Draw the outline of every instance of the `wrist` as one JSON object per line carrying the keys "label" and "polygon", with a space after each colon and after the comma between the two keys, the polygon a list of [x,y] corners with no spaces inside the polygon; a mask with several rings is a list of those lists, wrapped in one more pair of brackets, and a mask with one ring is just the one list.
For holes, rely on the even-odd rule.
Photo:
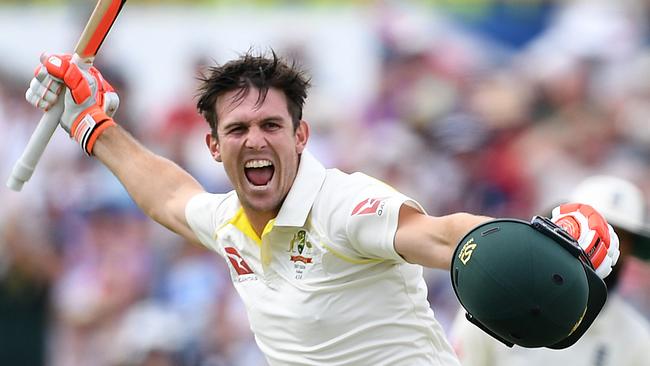
{"label": "wrist", "polygon": [[93,149],[96,142],[100,135],[108,128],[115,125],[115,123],[112,118],[107,115],[98,105],[92,105],[92,106],[83,111],[73,123],[70,129],[70,136],[79,143],[81,147],[89,156],[93,155]]}
{"label": "wrist", "polygon": [[88,142],[86,149],[88,155],[94,155],[94,148],[96,143],[99,138],[108,128],[113,127],[117,125],[111,117],[108,120],[98,126],[95,130]]}

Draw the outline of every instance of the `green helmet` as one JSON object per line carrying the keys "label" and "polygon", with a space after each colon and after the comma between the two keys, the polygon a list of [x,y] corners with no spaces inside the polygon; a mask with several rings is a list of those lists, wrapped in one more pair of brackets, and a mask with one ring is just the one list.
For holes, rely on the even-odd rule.
{"label": "green helmet", "polygon": [[590,261],[574,239],[563,230],[546,218],[536,216],[531,223],[513,219],[498,219],[483,223],[466,234],[455,250],[451,270],[452,284],[457,297],[467,312],[467,319],[492,336],[510,347],[514,344],[527,348],[544,347],[559,349],[569,347],[581,337],[592,323],[602,308],[607,298],[607,289],[604,283],[595,273]]}

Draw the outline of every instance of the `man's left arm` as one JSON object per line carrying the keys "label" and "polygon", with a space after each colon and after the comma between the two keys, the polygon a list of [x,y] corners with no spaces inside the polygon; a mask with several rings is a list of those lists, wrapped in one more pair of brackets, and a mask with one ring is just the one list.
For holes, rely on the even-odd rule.
{"label": "man's left arm", "polygon": [[489,217],[473,215],[468,213],[456,213],[439,217],[429,216],[408,205],[403,204],[400,209],[397,230],[395,234],[394,243],[395,250],[409,263],[419,264],[428,267],[449,270],[453,253],[457,245],[464,235],[472,229],[482,223],[493,219]]}
{"label": "man's left arm", "polygon": [[[493,218],[465,213],[457,213],[439,217],[428,216],[409,206],[402,205],[399,212],[398,225],[394,240],[394,250],[408,262],[446,270],[450,269],[452,257],[457,244],[470,230],[482,223]],[[619,241],[617,235],[602,215],[589,205],[577,203],[562,204],[554,209],[551,220],[558,225],[574,238],[590,260],[596,273],[600,278],[604,278],[611,272],[611,268],[615,265],[619,256]]]}

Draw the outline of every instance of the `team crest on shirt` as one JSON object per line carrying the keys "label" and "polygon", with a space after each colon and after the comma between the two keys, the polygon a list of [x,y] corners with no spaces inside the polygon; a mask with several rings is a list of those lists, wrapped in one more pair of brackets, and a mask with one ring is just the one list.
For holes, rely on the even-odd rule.
{"label": "team crest on shirt", "polygon": [[385,205],[385,198],[367,198],[362,201],[358,203],[352,211],[351,216],[360,215],[368,215],[375,214],[380,217],[383,214]]}
{"label": "team crest on shirt", "polygon": [[290,243],[288,251],[292,254],[290,258],[291,262],[303,262],[304,264],[308,264],[312,263],[311,253],[313,246],[307,238],[306,231],[304,230],[299,230],[293,237]]}
{"label": "team crest on shirt", "polygon": [[296,274],[295,279],[302,279],[304,271],[308,265],[313,263],[313,249],[314,245],[309,241],[305,230],[301,230],[295,233],[290,242],[288,251],[290,254],[290,261],[294,263],[294,267]]}

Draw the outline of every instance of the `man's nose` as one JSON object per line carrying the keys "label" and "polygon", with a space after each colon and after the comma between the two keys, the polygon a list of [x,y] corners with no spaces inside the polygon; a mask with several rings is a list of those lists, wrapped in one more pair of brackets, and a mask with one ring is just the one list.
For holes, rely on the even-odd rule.
{"label": "man's nose", "polygon": [[259,150],[263,148],[267,145],[266,137],[263,131],[258,127],[253,127],[249,129],[247,136],[245,146],[252,149]]}

